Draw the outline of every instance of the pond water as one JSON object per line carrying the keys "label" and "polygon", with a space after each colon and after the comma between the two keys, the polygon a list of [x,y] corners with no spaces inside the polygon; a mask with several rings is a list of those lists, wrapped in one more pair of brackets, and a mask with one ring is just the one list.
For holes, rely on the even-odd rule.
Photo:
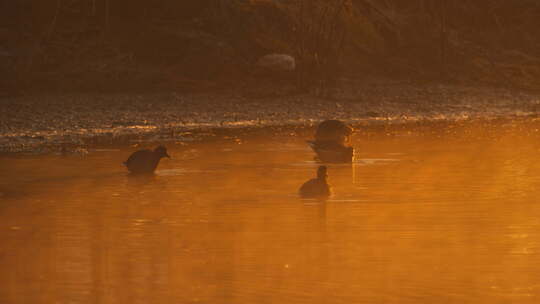
{"label": "pond water", "polygon": [[335,195],[327,201],[302,200],[297,197],[298,186],[314,176],[317,166],[305,141],[310,131],[270,136],[265,132],[210,141],[168,144],[171,159],[162,160],[154,177],[129,177],[121,164],[136,147],[93,149],[85,156],[2,156],[0,163],[0,303],[386,303],[540,303],[540,162],[540,123],[535,121],[499,121],[426,124],[386,127],[364,127],[353,137],[357,160],[351,165],[329,165],[328,173]]}

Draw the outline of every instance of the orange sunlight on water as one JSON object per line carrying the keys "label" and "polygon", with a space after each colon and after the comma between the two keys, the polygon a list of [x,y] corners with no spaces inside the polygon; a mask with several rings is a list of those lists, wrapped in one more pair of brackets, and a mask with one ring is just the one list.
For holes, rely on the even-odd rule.
{"label": "orange sunlight on water", "polygon": [[298,199],[296,190],[306,180],[314,176],[317,164],[311,161],[313,154],[301,137],[253,137],[222,143],[193,143],[186,145],[168,144],[172,160],[162,160],[155,177],[129,178],[121,164],[134,148],[93,151],[87,157],[23,156],[0,158],[0,267],[0,303],[433,303],[538,303],[540,290],[540,210],[537,203],[540,186],[540,136],[534,131],[538,122],[511,123],[462,123],[430,128],[360,129],[353,139],[358,151],[353,165],[329,165],[328,174],[336,195],[326,202]]}

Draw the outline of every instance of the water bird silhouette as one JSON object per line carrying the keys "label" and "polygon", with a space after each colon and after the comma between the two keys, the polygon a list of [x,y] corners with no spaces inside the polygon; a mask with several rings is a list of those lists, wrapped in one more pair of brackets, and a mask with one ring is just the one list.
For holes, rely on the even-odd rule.
{"label": "water bird silhouette", "polygon": [[306,182],[300,187],[299,192],[300,196],[304,198],[328,198],[331,194],[331,187],[327,181],[327,166],[319,166],[317,173],[317,177]]}
{"label": "water bird silhouette", "polygon": [[315,159],[322,162],[337,163],[343,163],[352,162],[354,153],[354,148],[348,145],[351,136],[353,132],[353,128],[341,121],[337,120],[326,120],[319,124],[315,134],[315,141],[308,141],[308,143],[317,155]]}
{"label": "water bird silhouette", "polygon": [[161,158],[165,157],[170,158],[167,152],[167,149],[163,146],[159,146],[152,151],[148,149],[142,150],[137,151],[130,155],[130,156],[124,163],[128,169],[132,174],[149,174],[154,172],[160,162]]}

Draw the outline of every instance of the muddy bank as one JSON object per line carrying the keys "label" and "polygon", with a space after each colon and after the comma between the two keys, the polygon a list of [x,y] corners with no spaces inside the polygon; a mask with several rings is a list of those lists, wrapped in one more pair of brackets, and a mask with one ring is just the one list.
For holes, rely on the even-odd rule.
{"label": "muddy bank", "polygon": [[311,126],[324,119],[333,118],[345,120],[353,124],[391,124],[418,121],[512,118],[517,117],[536,117],[540,109],[540,99],[538,94],[521,92],[507,89],[442,85],[425,85],[401,83],[368,83],[360,84],[350,82],[348,86],[335,93],[332,98],[324,98],[311,94],[281,96],[269,93],[254,94],[257,90],[216,94],[180,94],[175,92],[144,94],[89,95],[33,96],[0,99],[0,152],[6,153],[17,152],[46,153],[64,149],[75,150],[97,143],[121,144],[138,140],[167,141],[193,140],[193,132],[203,134],[205,129],[249,127],[262,127],[288,125],[301,126]]}

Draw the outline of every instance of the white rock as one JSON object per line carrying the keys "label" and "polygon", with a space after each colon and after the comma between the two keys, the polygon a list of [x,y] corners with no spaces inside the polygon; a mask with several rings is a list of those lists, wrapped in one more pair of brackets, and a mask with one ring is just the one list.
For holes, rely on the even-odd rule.
{"label": "white rock", "polygon": [[289,55],[285,54],[269,54],[260,58],[257,63],[257,66],[271,70],[276,71],[291,71],[295,70],[296,63],[295,62],[295,58]]}

